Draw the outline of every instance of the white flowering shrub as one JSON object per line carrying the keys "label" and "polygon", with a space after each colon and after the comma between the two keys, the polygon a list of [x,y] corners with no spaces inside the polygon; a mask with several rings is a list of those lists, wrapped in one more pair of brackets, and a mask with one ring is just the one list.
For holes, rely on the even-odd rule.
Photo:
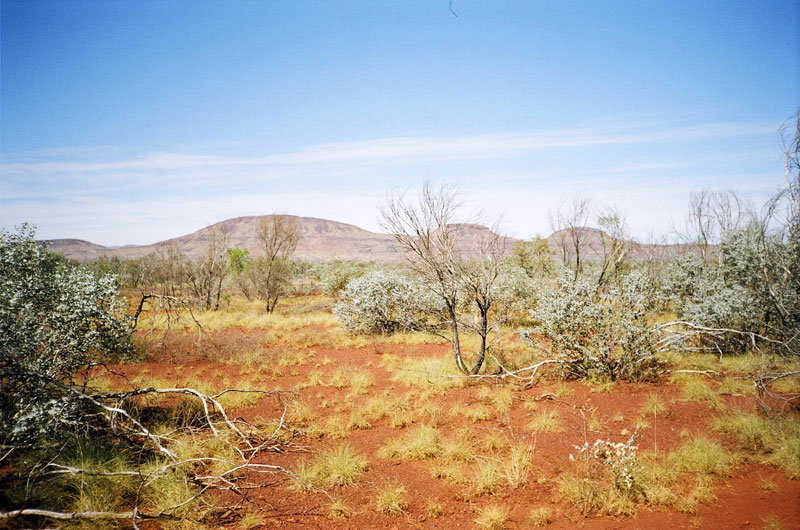
{"label": "white flowering shrub", "polygon": [[81,415],[85,413],[86,404],[72,397],[68,388],[85,384],[91,367],[115,355],[127,355],[132,352],[129,340],[132,322],[124,313],[125,304],[118,299],[115,279],[110,276],[98,278],[89,271],[70,265],[62,257],[35,243],[33,229],[25,224],[17,233],[0,233],[0,406],[0,436],[16,445],[30,443],[45,435],[63,434],[67,431],[88,428]]}
{"label": "white flowering shrub", "polygon": [[626,442],[613,442],[609,440],[598,439],[590,446],[587,440],[583,446],[574,446],[577,451],[577,455],[569,454],[570,460],[575,461],[583,461],[586,466],[586,474],[590,477],[603,476],[605,471],[609,472],[616,488],[627,494],[635,494],[641,489],[635,478],[637,463],[637,454],[638,446],[634,444],[637,436],[633,434]]}
{"label": "white flowering shrub", "polygon": [[378,270],[374,270],[354,279],[339,294],[339,302],[334,306],[333,313],[348,331],[354,334],[391,334],[404,329],[414,329],[421,320],[421,316],[431,305],[430,298],[422,287],[397,274]]}
{"label": "white flowering shrub", "polygon": [[656,379],[660,374],[661,366],[654,356],[656,336],[648,317],[654,304],[649,281],[643,272],[636,271],[627,275],[620,283],[598,291],[596,285],[584,277],[573,279],[560,278],[557,286],[543,293],[536,308],[530,312],[535,324],[533,329],[522,334],[524,340],[532,330],[549,340],[551,350],[561,362],[567,376],[579,378],[602,378],[639,381]]}

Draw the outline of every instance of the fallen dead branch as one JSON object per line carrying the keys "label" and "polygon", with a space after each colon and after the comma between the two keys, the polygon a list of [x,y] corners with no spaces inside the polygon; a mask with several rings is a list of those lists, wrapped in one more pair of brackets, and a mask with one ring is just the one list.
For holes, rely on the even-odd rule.
{"label": "fallen dead branch", "polygon": [[800,402],[800,393],[793,393],[787,394],[774,392],[770,390],[770,386],[777,381],[792,376],[800,376],[800,370],[765,374],[755,379],[756,393],[759,405],[766,414],[771,414],[776,407],[779,414],[784,412],[786,408],[794,406],[794,402]]}
{"label": "fallen dead branch", "polygon": [[[764,353],[759,347],[761,343],[771,346],[777,354],[790,358],[800,356],[800,352],[796,351],[796,340],[780,340],[756,333],[729,328],[716,328],[699,325],[688,321],[669,321],[656,327],[656,332],[670,330],[658,343],[658,351],[665,351],[681,344],[682,350],[687,350],[685,344],[694,338],[704,338],[712,340],[719,339],[732,335],[744,338],[755,352]],[[698,351],[709,351],[709,347],[699,347]],[[721,349],[710,349],[721,354]],[[676,327],[678,331],[673,331]]]}
{"label": "fallen dead branch", "polygon": [[[70,476],[99,477],[122,477],[138,482],[137,493],[130,510],[114,511],[81,511],[71,512],[26,506],[0,513],[0,520],[19,518],[40,518],[60,520],[74,520],[129,519],[135,528],[138,521],[149,519],[176,519],[179,510],[203,498],[211,491],[227,492],[234,495],[235,500],[214,509],[236,513],[247,502],[255,502],[247,496],[248,490],[263,487],[265,474],[281,480],[291,479],[302,483],[308,488],[322,493],[332,499],[328,492],[305,482],[302,478],[284,467],[264,462],[264,454],[303,450],[293,443],[300,434],[286,425],[288,406],[294,395],[286,391],[249,390],[233,388],[211,395],[189,388],[144,388],[124,392],[91,394],[56,379],[47,378],[47,384],[58,389],[71,399],[95,407],[93,430],[135,445],[147,461],[149,455],[161,455],[163,464],[143,470],[141,463],[131,469],[111,470],[62,464],[52,459],[34,465],[27,477],[19,477],[27,482],[28,498],[32,489],[55,478]],[[155,432],[128,410],[125,404],[136,398],[148,395],[182,395],[197,399],[202,406],[203,422],[201,426],[180,426],[166,435]],[[218,399],[229,392],[256,393],[276,399],[282,411],[275,423],[267,428],[255,426],[241,419],[231,417]],[[191,494],[180,501],[155,511],[144,506],[143,492],[154,481],[169,476],[180,476]],[[228,453],[202,455],[182,459],[171,445],[180,434],[195,439],[216,438],[228,448]],[[15,448],[3,446],[2,450],[10,454]]]}
{"label": "fallen dead branch", "polygon": [[[543,366],[550,364],[561,364],[561,361],[552,359],[545,360],[530,366],[515,370],[509,370],[502,365],[495,357],[490,355],[498,365],[499,369],[497,373],[489,374],[445,374],[438,372],[434,372],[423,370],[400,368],[399,371],[425,374],[434,377],[448,379],[483,380],[503,380],[508,378],[512,378],[526,381],[532,384],[538,370]],[[529,372],[531,374],[525,377],[520,375]]]}
{"label": "fallen dead branch", "polygon": [[147,518],[142,514],[137,514],[133,511],[127,512],[102,512],[96,511],[74,512],[62,512],[31,508],[15,510],[7,512],[0,512],[0,519],[8,519],[27,516],[37,516],[60,520],[97,519],[122,519]]}

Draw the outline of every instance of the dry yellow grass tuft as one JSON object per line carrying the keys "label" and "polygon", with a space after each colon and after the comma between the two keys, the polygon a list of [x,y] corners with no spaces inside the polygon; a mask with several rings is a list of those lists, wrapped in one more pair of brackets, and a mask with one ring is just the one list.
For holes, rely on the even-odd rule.
{"label": "dry yellow grass tuft", "polygon": [[385,459],[395,458],[420,460],[436,458],[442,454],[441,435],[438,429],[432,426],[426,425],[422,425],[412,431],[408,432],[405,436],[391,440],[378,449],[378,457]]}
{"label": "dry yellow grass tuft", "polygon": [[557,411],[553,410],[544,410],[537,414],[534,418],[528,425],[529,429],[536,432],[562,432],[564,429],[561,418]]}
{"label": "dry yellow grass tuft", "polygon": [[335,486],[349,486],[355,484],[358,476],[367,470],[367,460],[357,453],[346,444],[338,447],[321,451],[314,458],[311,462],[305,461],[301,462],[294,471],[297,477],[295,484],[296,489],[303,491],[311,491],[314,487],[329,488]]}
{"label": "dry yellow grass tuft", "polygon": [[396,484],[388,484],[378,489],[375,503],[378,512],[388,515],[400,515],[408,509],[409,505],[406,488],[402,485]]}
{"label": "dry yellow grass tuft", "polygon": [[478,510],[478,516],[474,521],[477,526],[490,530],[503,530],[508,520],[509,510],[505,506],[492,504]]}

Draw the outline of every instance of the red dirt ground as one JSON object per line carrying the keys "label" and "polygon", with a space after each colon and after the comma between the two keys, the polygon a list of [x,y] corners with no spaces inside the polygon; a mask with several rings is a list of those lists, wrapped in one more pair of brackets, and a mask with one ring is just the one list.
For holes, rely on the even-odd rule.
{"label": "red dirt ground", "polygon": [[[258,489],[253,497],[271,507],[264,512],[264,528],[307,529],[345,529],[349,528],[422,529],[475,528],[476,509],[495,503],[510,509],[506,529],[533,528],[528,516],[533,507],[550,506],[553,521],[544,528],[631,529],[703,528],[708,529],[763,528],[765,518],[778,519],[784,529],[800,529],[800,481],[790,481],[781,470],[752,461],[734,468],[731,477],[714,479],[715,503],[699,506],[695,514],[682,513],[674,508],[639,507],[634,517],[582,515],[574,505],[555,499],[555,481],[560,474],[575,468],[568,455],[585,439],[580,407],[592,408],[602,428],[588,434],[590,444],[596,438],[624,441],[649,395],[658,394],[667,405],[669,412],[649,421],[650,426],[640,431],[639,450],[669,451],[679,446],[688,433],[700,433],[735,448],[735,441],[712,431],[710,426],[716,414],[707,404],[681,401],[679,386],[671,384],[617,384],[610,393],[596,392],[581,382],[544,381],[528,389],[515,389],[512,412],[477,422],[447,414],[454,403],[480,403],[479,390],[486,382],[447,391],[429,398],[443,409],[439,428],[446,437],[467,426],[478,441],[493,430],[521,442],[533,441],[534,434],[525,427],[537,411],[556,409],[566,424],[564,432],[536,434],[532,469],[528,483],[515,490],[503,486],[495,495],[473,495],[468,484],[457,486],[429,475],[430,461],[383,460],[375,454],[381,445],[415,427],[391,428],[386,419],[373,421],[370,429],[349,431],[346,440],[299,440],[310,451],[346,443],[367,459],[370,466],[354,486],[331,488],[331,493],[344,501],[353,513],[348,519],[333,519],[327,516],[329,501],[323,494],[295,492],[288,481]],[[263,331],[237,329],[215,334],[215,344],[236,343],[236,348],[205,347],[200,357],[190,337],[178,338],[150,361],[115,367],[131,379],[144,372],[142,378],[159,377],[177,385],[190,378],[217,382],[226,379],[233,383],[260,378],[263,389],[291,389],[307,380],[312,369],[328,374],[341,367],[369,371],[377,383],[365,395],[349,399],[356,407],[386,390],[401,396],[418,390],[392,380],[391,373],[380,366],[381,356],[389,353],[404,357],[422,357],[447,354],[448,346],[437,344],[407,345],[372,344],[361,348],[334,348],[325,346],[295,347],[289,344],[262,344]],[[312,385],[299,390],[300,398],[314,410],[321,422],[347,401],[348,389]],[[411,504],[404,515],[391,517],[378,513],[374,506],[376,488],[393,481],[404,484]],[[302,365],[279,367],[281,375],[271,374],[267,368],[278,364],[275,356],[284,351],[313,352],[313,356]],[[255,367],[216,362],[253,346],[260,348],[264,360]],[[256,406],[235,412],[245,419],[275,417],[280,411],[274,402],[264,398]],[[264,461],[290,468],[312,456],[306,453],[266,454]],[[570,395],[554,400],[541,399],[535,413],[521,406],[525,402],[566,387]],[[722,396],[726,406],[746,410],[754,408],[752,398]],[[440,502],[444,513],[435,519],[425,515],[425,504],[430,498]],[[765,478],[775,486],[764,490]],[[320,364],[327,357],[332,363]]]}

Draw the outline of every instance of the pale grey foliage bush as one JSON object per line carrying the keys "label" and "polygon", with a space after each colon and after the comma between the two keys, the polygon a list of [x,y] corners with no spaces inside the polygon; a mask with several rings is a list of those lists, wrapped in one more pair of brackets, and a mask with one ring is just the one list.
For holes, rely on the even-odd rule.
{"label": "pale grey foliage bush", "polygon": [[737,274],[730,274],[729,268],[747,268],[742,255],[730,246],[728,238],[720,250],[723,257],[722,266],[717,262],[705,263],[700,257],[690,254],[680,256],[668,264],[664,282],[665,289],[672,301],[674,310],[678,318],[702,326],[713,328],[756,329],[760,318],[759,314],[763,309],[756,298],[755,293],[749,286],[745,287],[740,280],[749,280]]}
{"label": "pale grey foliage bush", "polygon": [[79,417],[85,406],[71,398],[68,387],[85,385],[91,367],[115,355],[125,356],[131,353],[129,338],[132,328],[132,319],[124,314],[125,303],[118,299],[115,279],[109,276],[98,278],[89,271],[70,265],[61,257],[36,244],[33,229],[25,224],[17,233],[0,233],[0,404],[0,433],[7,442],[27,443],[40,436],[59,434],[73,427],[86,427]]}
{"label": "pale grey foliage bush", "polygon": [[374,270],[352,280],[347,285],[339,294],[340,300],[333,309],[334,314],[349,332],[356,334],[391,334],[404,329],[413,329],[419,325],[424,314],[432,305],[429,295],[421,286],[396,273]]}
{"label": "pale grey foliage bush", "polygon": [[662,281],[663,295],[674,304],[681,304],[685,301],[694,297],[700,284],[711,279],[702,259],[697,255],[690,253],[684,253],[673,259],[665,268]]}
{"label": "pale grey foliage bush", "polygon": [[730,352],[745,350],[753,345],[753,334],[788,343],[797,342],[797,331],[800,327],[800,260],[796,241],[767,233],[763,226],[754,221],[748,227],[724,232],[717,261],[704,262],[699,257],[687,254],[674,259],[666,269],[664,288],[671,300],[678,319],[704,328],[734,330],[738,333],[696,334],[693,346],[710,347],[717,351]]}
{"label": "pale grey foliage bush", "polygon": [[550,341],[551,350],[561,362],[567,376],[582,378],[592,377],[638,381],[658,378],[661,364],[654,358],[656,335],[647,318],[653,305],[650,282],[645,273],[634,271],[625,276],[619,283],[598,291],[596,284],[584,277],[559,279],[557,285],[543,292],[538,306],[530,312],[535,324],[533,329],[523,333],[523,338],[530,337],[530,331],[540,334]]}

